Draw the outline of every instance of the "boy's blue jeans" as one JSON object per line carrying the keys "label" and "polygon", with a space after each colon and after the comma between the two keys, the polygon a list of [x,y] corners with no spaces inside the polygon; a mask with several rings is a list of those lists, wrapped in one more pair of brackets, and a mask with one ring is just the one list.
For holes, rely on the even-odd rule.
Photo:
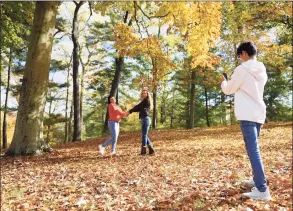
{"label": "boy's blue jeans", "polygon": [[148,132],[150,128],[151,122],[150,118],[151,117],[147,116],[141,119],[142,131],[142,146],[145,147],[148,145],[151,145],[151,142],[149,138],[148,137]]}
{"label": "boy's blue jeans", "polygon": [[108,127],[110,131],[111,135],[111,138],[110,138],[101,146],[105,147],[109,144],[112,143],[112,148],[111,152],[114,153],[115,153],[117,143],[119,132],[119,122],[117,122],[109,120],[108,123]]}
{"label": "boy's blue jeans", "polygon": [[265,192],[267,188],[267,184],[265,176],[264,169],[260,153],[258,141],[258,136],[259,136],[262,124],[254,122],[248,121],[240,121],[240,125],[244,140],[247,153],[252,167],[253,173],[253,179],[255,183],[257,189],[261,192]]}

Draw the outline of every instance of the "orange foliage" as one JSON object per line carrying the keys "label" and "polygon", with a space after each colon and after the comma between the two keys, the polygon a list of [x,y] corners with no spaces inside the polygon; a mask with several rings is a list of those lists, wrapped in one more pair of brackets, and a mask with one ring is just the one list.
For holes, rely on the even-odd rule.
{"label": "orange foliage", "polygon": [[[1,158],[2,174],[2,210],[66,210],[189,210],[247,210],[248,207],[254,211],[269,210],[292,210],[292,122],[289,123],[273,123],[265,124],[260,136],[260,148],[273,200],[269,202],[245,200],[240,194],[247,190],[241,185],[241,181],[252,176],[251,169],[245,149],[243,138],[238,125],[206,128],[197,128],[190,130],[152,130],[149,135],[154,145],[156,156],[139,156],[141,132],[122,132],[119,137],[117,148],[118,157],[103,156],[98,155],[98,145],[105,141],[109,136],[57,147],[53,152],[42,156],[7,158]],[[110,153],[108,148],[106,154]]]}

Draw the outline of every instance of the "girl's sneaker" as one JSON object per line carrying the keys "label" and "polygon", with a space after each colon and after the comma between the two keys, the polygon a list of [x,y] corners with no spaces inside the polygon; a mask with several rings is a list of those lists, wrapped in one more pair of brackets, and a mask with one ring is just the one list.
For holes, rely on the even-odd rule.
{"label": "girl's sneaker", "polygon": [[105,147],[104,147],[101,145],[99,145],[99,151],[101,155],[104,155],[105,151]]}

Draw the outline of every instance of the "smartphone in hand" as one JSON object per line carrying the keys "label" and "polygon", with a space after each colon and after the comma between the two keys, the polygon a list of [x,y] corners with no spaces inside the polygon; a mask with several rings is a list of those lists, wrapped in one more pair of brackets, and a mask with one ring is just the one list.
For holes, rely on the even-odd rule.
{"label": "smartphone in hand", "polygon": [[222,74],[227,81],[228,79],[227,73],[223,72]]}

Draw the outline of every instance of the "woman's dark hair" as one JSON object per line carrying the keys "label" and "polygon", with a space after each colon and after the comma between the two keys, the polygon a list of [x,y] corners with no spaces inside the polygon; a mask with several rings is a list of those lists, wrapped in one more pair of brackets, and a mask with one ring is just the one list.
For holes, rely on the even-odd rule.
{"label": "woman's dark hair", "polygon": [[108,104],[110,104],[111,103],[110,99],[114,96],[109,96],[108,99]]}
{"label": "woman's dark hair", "polygon": [[254,43],[250,41],[245,42],[241,43],[237,49],[237,56],[239,57],[243,50],[244,51],[248,54],[249,57],[254,56],[256,55],[257,51],[257,49]]}

